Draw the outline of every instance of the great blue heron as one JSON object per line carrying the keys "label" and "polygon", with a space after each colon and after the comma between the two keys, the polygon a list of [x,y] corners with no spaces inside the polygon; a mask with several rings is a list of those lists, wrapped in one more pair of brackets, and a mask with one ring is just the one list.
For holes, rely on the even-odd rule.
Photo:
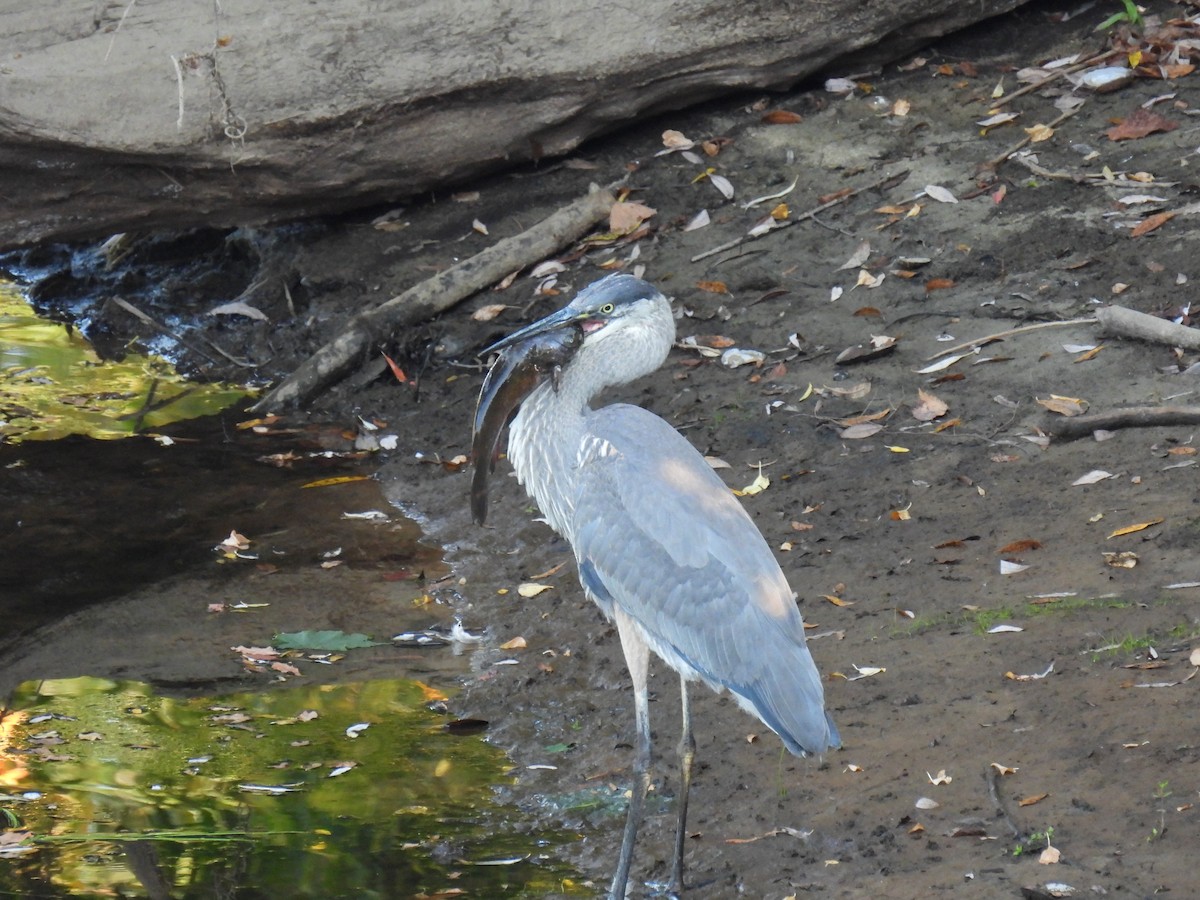
{"label": "great blue heron", "polygon": [[647,680],[650,649],[680,674],[682,699],[678,817],[670,890],[682,891],[686,812],[694,751],[687,683],[700,679],[718,692],[728,689],[738,704],[779,735],[789,752],[800,756],[841,746],[838,732],[825,710],[821,678],[809,652],[793,594],[770,548],[746,511],[697,450],[664,420],[642,408],[621,403],[592,409],[589,402],[605,388],[629,382],[660,367],[674,342],[674,320],[668,299],[648,282],[622,273],[586,286],[569,305],[491,346],[502,354],[487,376],[475,417],[472,509],[481,524],[487,513],[487,481],[504,424],[512,417],[508,454],[518,477],[552,526],[574,549],[583,590],[616,625],[633,683],[636,727],[633,785],[611,897],[623,899],[648,786],[651,751]]}

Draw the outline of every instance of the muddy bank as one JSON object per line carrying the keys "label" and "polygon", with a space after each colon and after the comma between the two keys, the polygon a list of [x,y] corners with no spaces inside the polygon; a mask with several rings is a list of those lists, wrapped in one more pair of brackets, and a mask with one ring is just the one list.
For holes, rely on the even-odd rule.
{"label": "muddy bank", "polygon": [[[1100,47],[1093,21],[1056,18],[1040,6],[922,52],[923,63],[888,70],[846,99],[815,90],[728,103],[648,124],[586,149],[583,168],[535,169],[479,183],[478,193],[396,213],[385,231],[366,216],[334,223],[289,260],[302,293],[270,296],[272,323],[198,320],[198,330],[277,375],[329,338],[346,314],[372,298],[389,296],[498,236],[515,233],[636,160],[633,197],[658,211],[646,239],[571,259],[558,287],[586,285],[613,265],[646,267],[646,276],[677,299],[680,335],[719,335],[769,354],[764,367],[731,369],[678,349],[661,372],[613,395],[653,408],[705,452],[729,461],[728,484],[741,488],[763,462],[772,487],[744,501],[778,555],[814,632],[812,648],[846,747],[822,761],[796,761],[726,698],[697,694],[698,769],[690,811],[689,896],[825,897],[1018,896],[1022,887],[1054,881],[1119,897],[1188,892],[1200,770],[1192,720],[1198,679],[1188,658],[1200,631],[1198,561],[1193,427],[1119,429],[1107,440],[1045,441],[1050,395],[1085,400],[1091,410],[1196,401],[1195,353],[1100,336],[1092,324],[1046,327],[991,344],[940,372],[919,373],[941,349],[1030,323],[1078,319],[1110,300],[1147,313],[1179,312],[1196,277],[1189,207],[1195,161],[1192,79],[1140,80],[1113,94],[1094,94],[1024,161],[978,168],[1060,114],[1053,96],[1031,94],[1012,102],[1020,122],[980,134],[998,84],[1015,91],[1017,68]],[[521,277],[507,290],[469,301],[510,307],[487,323],[458,312],[394,338],[386,349],[420,388],[383,374],[342,383],[307,414],[348,426],[356,415],[379,416],[399,445],[362,465],[378,475],[387,500],[416,516],[458,577],[451,609],[489,638],[472,656],[455,712],[489,719],[491,739],[511,753],[520,777],[508,795],[540,821],[581,831],[573,860],[604,884],[619,842],[620,812],[571,812],[556,797],[599,785],[622,789],[630,760],[632,701],[615,632],[579,593],[568,548],[540,522],[514,481],[497,477],[489,529],[469,523],[466,471],[427,463],[465,453],[480,373],[471,351],[565,299],[533,296],[534,282]],[[785,199],[794,217],[837,192],[906,172],[901,182],[856,196],[807,222],[696,262],[693,257],[744,234],[767,210],[737,203],[797,185]],[[674,675],[655,669],[656,795],[673,796],[677,697]],[[680,155],[654,157],[667,127],[697,139],[729,138],[714,161],[738,191],[730,204]],[[640,881],[665,877],[674,822],[668,802],[646,825],[634,872]],[[367,634],[393,631],[399,605],[360,603],[365,588],[337,593],[337,612]],[[1145,103],[1173,93],[1152,107],[1178,127],[1116,142],[1105,132]],[[219,644],[225,633],[191,658],[214,674],[247,678]],[[879,334],[896,339],[895,350],[857,363],[837,363],[838,354]],[[881,414],[879,434],[847,437],[848,420]],[[914,416],[924,389],[948,407],[930,422]],[[293,595],[326,591],[325,571],[287,585]],[[136,669],[139,651],[112,633],[109,653]],[[513,590],[536,575],[554,589],[525,602]],[[764,125],[762,114],[777,107],[802,113],[800,123]],[[60,657],[96,644],[84,630],[62,638]],[[1132,230],[1157,211],[1177,213],[1138,238]],[[1135,553],[1135,567],[1110,566],[1106,553]],[[210,590],[200,569],[178,588]],[[386,654],[358,671],[394,671]],[[1048,835],[1060,862],[1039,864]],[[943,186],[958,202],[937,201],[926,186]],[[712,225],[683,230],[701,208]],[[366,586],[379,573],[353,564]],[[246,594],[264,589],[245,571]],[[1095,469],[1111,477],[1075,484]],[[1155,4],[1163,19],[1185,11]],[[527,649],[499,649],[520,635]]]}

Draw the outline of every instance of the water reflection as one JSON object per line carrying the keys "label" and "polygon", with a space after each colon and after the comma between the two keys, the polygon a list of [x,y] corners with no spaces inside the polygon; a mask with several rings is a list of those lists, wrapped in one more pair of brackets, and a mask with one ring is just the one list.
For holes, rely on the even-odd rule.
{"label": "water reflection", "polygon": [[230,385],[189,383],[164,359],[129,353],[122,361],[100,359],[85,338],[68,326],[38,317],[14,285],[0,280],[0,443],[34,439],[53,439],[76,433],[104,439],[125,437],[174,422],[214,413],[249,395],[247,389]]}
{"label": "water reflection", "polygon": [[493,786],[508,779],[504,755],[477,737],[453,736],[429,707],[439,693],[419,682],[400,680],[313,686],[204,699],[159,696],[148,684],[89,678],[24,683],[0,722],[0,811],[15,828],[0,835],[0,855],[11,856],[0,869],[0,894],[196,898],[414,897],[419,896],[533,897],[584,892],[552,855],[552,847],[576,836],[522,834],[512,821],[520,814],[494,805]]}

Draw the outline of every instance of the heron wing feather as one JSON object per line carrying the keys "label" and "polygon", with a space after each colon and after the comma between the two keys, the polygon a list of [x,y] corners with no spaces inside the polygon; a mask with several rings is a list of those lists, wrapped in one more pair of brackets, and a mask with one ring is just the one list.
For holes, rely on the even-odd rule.
{"label": "heron wing feather", "polygon": [[782,737],[792,752],[820,752],[838,742],[826,719],[820,677],[805,644],[802,621],[789,586],[763,536],[739,502],[694,447],[665,421],[638,407],[617,404],[595,411],[590,417],[591,451],[581,453],[576,471],[571,536],[585,589],[610,616],[615,605],[640,626],[652,648],[672,666],[700,677],[718,689],[726,688]]}

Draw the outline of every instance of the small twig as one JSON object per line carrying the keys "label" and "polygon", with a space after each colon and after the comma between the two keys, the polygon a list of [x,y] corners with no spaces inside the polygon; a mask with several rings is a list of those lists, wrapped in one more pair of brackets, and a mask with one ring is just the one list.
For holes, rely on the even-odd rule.
{"label": "small twig", "polygon": [[[145,324],[169,336],[191,351],[203,357],[211,363],[218,362],[215,358],[177,332],[147,314],[119,296],[111,296],[110,301]],[[257,368],[256,364],[247,360],[243,360],[233,356],[209,340],[205,339],[205,343],[214,351],[222,356],[230,362],[244,368]]]}
{"label": "small twig", "polygon": [[1068,320],[1043,322],[1022,326],[982,337],[941,351],[927,358],[927,362],[936,360],[942,357],[961,352],[966,352],[997,340],[1021,333],[1053,327],[1067,326],[1098,323],[1098,319],[1094,317],[1087,317]]}
{"label": "small twig", "polygon": [[1200,407],[1132,407],[1103,413],[1057,419],[1045,429],[1055,436],[1066,438],[1077,438],[1091,434],[1097,430],[1110,431],[1125,428],[1155,427],[1200,424]]}
{"label": "small twig", "polygon": [[[807,211],[792,219],[785,221],[763,234],[776,233],[815,216],[864,192],[882,187],[893,181],[899,181],[909,174],[908,169],[899,173],[888,175],[870,184],[862,186]],[[697,262],[712,256],[737,247],[743,243],[764,236],[762,235],[752,236],[748,234],[703,252],[692,257],[690,262]]]}
{"label": "small twig", "polygon": [[1021,88],[989,105],[989,109],[998,109],[1020,97],[1037,90],[1066,75],[1095,65],[1116,56],[1122,55],[1122,51],[1114,50],[1109,50],[1078,63],[1058,69],[1046,78],[1038,82],[1027,85]]}
{"label": "small twig", "polygon": [[[977,166],[977,171],[993,170],[1023,148],[1032,142],[1033,136],[1029,135],[1001,154]],[[1085,104],[1081,105],[1071,110],[1066,111],[1049,123],[1048,127],[1053,129],[1078,113]]]}

